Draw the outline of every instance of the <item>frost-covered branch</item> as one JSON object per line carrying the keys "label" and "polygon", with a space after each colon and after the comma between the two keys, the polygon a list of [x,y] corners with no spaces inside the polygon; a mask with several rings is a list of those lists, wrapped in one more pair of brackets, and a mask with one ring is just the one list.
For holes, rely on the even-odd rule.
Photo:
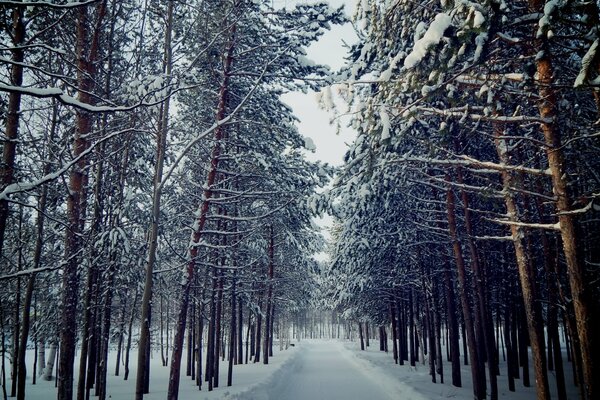
{"label": "frost-covered branch", "polygon": [[128,128],[123,130],[114,132],[98,140],[84,151],[78,156],[66,164],[60,169],[54,172],[45,175],[39,179],[27,182],[19,182],[13,183],[4,188],[0,194],[0,200],[11,201],[10,196],[17,193],[26,192],[30,191],[60,177],[81,160],[94,151],[98,145],[114,137],[130,132],[139,130],[131,128]]}
{"label": "frost-covered branch", "polygon": [[560,231],[560,223],[558,222],[554,224],[531,223],[514,221],[495,219],[488,219],[489,221],[504,225],[508,225],[521,227],[530,228],[542,229]]}

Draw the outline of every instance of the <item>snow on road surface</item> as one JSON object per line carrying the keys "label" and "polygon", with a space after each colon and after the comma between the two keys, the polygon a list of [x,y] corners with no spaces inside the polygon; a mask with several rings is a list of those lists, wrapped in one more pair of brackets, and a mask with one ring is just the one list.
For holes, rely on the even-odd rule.
{"label": "snow on road surface", "polygon": [[300,344],[293,359],[291,360],[267,382],[237,397],[246,400],[380,400],[385,400],[397,398],[391,388],[374,379],[363,371],[358,364],[354,362],[350,353],[337,341],[304,340]]}

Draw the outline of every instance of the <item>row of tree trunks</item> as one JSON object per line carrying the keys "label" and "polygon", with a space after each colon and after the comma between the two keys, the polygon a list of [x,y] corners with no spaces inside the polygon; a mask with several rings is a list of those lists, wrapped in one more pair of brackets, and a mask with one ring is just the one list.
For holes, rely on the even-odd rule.
{"label": "row of tree trunks", "polygon": [[[459,289],[466,335],[466,342],[468,346],[469,359],[473,381],[473,392],[475,399],[486,399],[485,386],[485,378],[481,376],[483,369],[480,364],[480,361],[472,316],[471,306],[469,298],[468,289],[470,286],[467,280],[467,273],[461,246],[457,233],[455,197],[453,192],[450,188],[447,192],[446,202],[447,210],[448,226],[457,268]],[[450,177],[447,175],[445,180],[450,181]]]}
{"label": "row of tree trunks", "polygon": [[[178,321],[174,340],[168,392],[168,399],[177,399],[179,390],[179,378],[187,312],[189,301],[190,287],[194,279],[196,264],[199,249],[198,245],[204,229],[209,210],[209,201],[214,195],[213,187],[217,181],[217,172],[222,143],[225,133],[225,128],[221,125],[214,130],[214,143],[211,154],[209,170],[207,176],[205,188],[203,192],[203,200],[200,204],[196,219],[195,228],[192,234],[192,243],[189,249],[189,261],[187,267],[186,282],[183,287],[179,310]],[[233,65],[233,53],[235,46],[235,39],[236,25],[232,24],[229,33],[229,42],[225,50],[223,60],[223,74],[218,99],[216,114],[216,121],[221,121],[226,117],[229,90],[230,72]],[[208,389],[213,390],[213,369],[218,367],[218,357],[214,360],[212,352],[207,350],[208,354],[205,377],[208,382]],[[215,314],[214,307],[211,307],[211,317],[209,325],[208,347],[214,346],[218,350],[218,343],[213,342],[215,333]],[[214,292],[217,286],[213,286],[212,302],[214,305]],[[172,14],[172,1],[169,5]],[[218,374],[216,383],[218,387]]]}
{"label": "row of tree trunks", "polygon": [[[479,326],[478,332],[481,334],[488,365],[488,376],[490,384],[490,396],[491,400],[498,400],[498,393],[497,376],[499,372],[498,362],[495,353],[495,346],[490,308],[486,300],[485,293],[485,284],[484,275],[474,240],[473,219],[470,209],[470,200],[467,192],[461,188],[460,191],[465,221],[465,227],[466,239],[470,255],[471,269],[474,277],[473,282],[475,286],[477,308],[475,307],[478,312],[475,316],[475,324]],[[456,167],[456,180],[459,185],[464,184],[463,176],[463,172],[461,167]],[[478,350],[481,356],[481,345]]]}

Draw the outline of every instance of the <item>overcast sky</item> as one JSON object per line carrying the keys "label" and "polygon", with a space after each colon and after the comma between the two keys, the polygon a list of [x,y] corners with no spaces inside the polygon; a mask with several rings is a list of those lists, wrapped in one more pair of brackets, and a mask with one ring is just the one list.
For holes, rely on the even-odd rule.
{"label": "overcast sky", "polygon": [[[311,160],[320,160],[333,165],[341,165],[348,145],[353,141],[355,134],[342,123],[339,134],[336,134],[336,128],[329,123],[332,116],[329,112],[319,109],[316,98],[316,93],[312,92],[307,94],[299,93],[290,93],[285,95],[282,100],[292,107],[297,118],[299,118],[298,128],[301,134],[311,138],[316,146],[316,150],[312,153],[307,154],[307,158]],[[318,63],[326,64],[336,71],[343,66],[346,52],[343,43],[354,44],[357,39],[352,27],[349,23],[344,26],[334,26],[331,31],[326,32],[322,38],[308,49],[307,57]],[[346,14],[351,17],[355,8],[356,0],[330,0],[329,3],[334,7],[345,5]],[[274,4],[285,5],[292,5],[299,2],[292,0],[275,0]]]}
{"label": "overcast sky", "polygon": [[[295,116],[300,120],[297,124],[301,134],[312,139],[316,147],[314,152],[307,152],[307,158],[314,161],[319,160],[339,167],[343,162],[343,157],[349,144],[354,140],[355,134],[343,121],[338,135],[336,127],[330,124],[332,114],[319,108],[316,93],[312,92],[305,94],[296,92],[283,95],[283,101],[293,108]],[[343,26],[336,26],[322,36],[317,43],[313,44],[307,51],[307,57],[318,63],[325,64],[335,71],[344,65],[344,58],[346,54],[344,43],[351,44],[355,43],[357,38],[351,25],[347,24]],[[345,10],[348,17],[352,17],[355,9],[356,0],[330,0],[329,3],[335,8],[345,4]],[[327,228],[331,226],[333,220],[329,215],[316,219],[317,224],[323,228],[322,232],[327,239],[329,239]],[[274,0],[274,4],[282,6],[295,4],[299,1],[291,0]],[[327,254],[321,253],[314,256],[318,260],[327,260]]]}

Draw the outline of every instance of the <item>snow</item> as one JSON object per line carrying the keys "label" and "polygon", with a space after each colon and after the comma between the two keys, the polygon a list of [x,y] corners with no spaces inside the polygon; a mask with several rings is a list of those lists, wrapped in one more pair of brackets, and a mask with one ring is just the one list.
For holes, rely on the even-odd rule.
{"label": "snow", "polygon": [[404,59],[404,68],[414,68],[426,55],[429,48],[439,43],[446,29],[451,26],[452,22],[451,16],[445,13],[440,13],[435,18],[423,36],[414,44],[413,49],[409,55]]}
{"label": "snow", "polygon": [[[179,397],[181,400],[190,399],[201,400],[224,399],[254,399],[249,394],[265,386],[266,382],[271,382],[278,371],[290,371],[289,363],[297,356],[298,347],[291,347],[287,350],[279,351],[276,341],[274,351],[274,357],[270,358],[268,365],[252,363],[234,366],[233,375],[233,383],[232,387],[227,387],[227,361],[221,362],[220,369],[220,387],[210,392],[208,390],[205,381],[200,392],[191,377],[181,376]],[[123,380],[123,368],[121,368],[121,376],[115,378],[114,371],[116,350],[110,353],[108,362],[109,368],[107,388],[107,398],[114,400],[129,400],[134,399],[136,370],[137,352],[133,350],[130,356],[130,372],[128,381]],[[159,353],[153,353],[151,360],[151,372],[150,393],[144,396],[144,400],[162,400],[166,398],[169,378],[169,367],[162,367]],[[31,369],[28,367],[28,385],[26,389],[26,400],[45,400],[55,397],[56,390],[54,386],[54,380],[48,382],[39,378],[36,385],[31,385]],[[33,350],[27,352],[28,358],[28,365],[32,365],[33,359]],[[185,374],[186,357],[182,361],[182,373]],[[78,355],[76,355],[75,370],[78,371]],[[77,379],[75,379],[74,386],[76,390]]]}
{"label": "snow", "polygon": [[481,33],[475,38],[476,48],[475,52],[473,57],[474,61],[478,61],[480,58],[483,51],[484,46],[487,41],[488,37],[488,33],[482,32],[484,33]]}
{"label": "snow", "polygon": [[583,85],[586,81],[589,69],[592,63],[592,61],[596,54],[600,45],[600,39],[596,39],[590,47],[583,58],[581,63],[582,65],[581,69],[574,83],[574,87],[578,87]]}
{"label": "snow", "polygon": [[380,119],[382,130],[381,135],[381,139],[382,141],[390,138],[390,118],[388,113],[386,112],[385,107],[381,107],[380,112]]}
{"label": "snow", "polygon": [[559,10],[563,4],[563,0],[550,0],[545,4],[544,8],[544,12],[538,23],[539,27],[536,34],[538,38],[542,36],[545,31],[547,35],[551,31],[550,29],[552,14]]}
{"label": "snow", "polygon": [[310,151],[316,151],[317,148],[312,138],[308,137],[304,137],[304,148]]}
{"label": "snow", "polygon": [[485,19],[484,15],[480,12],[475,10],[474,12],[473,25],[474,28],[479,28],[485,23]]}
{"label": "snow", "polygon": [[[221,374],[220,387],[211,392],[206,391],[206,384],[200,392],[190,378],[182,376],[179,399],[183,400],[192,399],[204,400],[221,399],[225,400],[302,399],[352,400],[379,400],[400,398],[410,400],[442,399],[469,400],[473,398],[470,366],[461,365],[462,388],[451,386],[451,366],[444,356],[444,373],[445,383],[431,383],[428,364],[418,362],[415,366],[394,364],[391,352],[391,340],[388,344],[390,352],[380,352],[378,340],[371,340],[371,346],[362,352],[357,341],[347,341],[317,339],[296,341],[295,346],[280,352],[276,344],[273,357],[269,359],[269,364],[253,363],[234,366],[232,387],[226,387],[227,362],[222,362],[220,368]],[[123,381],[122,377],[113,376],[115,351],[109,355],[108,398],[115,400],[126,400],[134,398],[137,354],[132,351],[130,366],[130,381]],[[144,400],[165,399],[170,369],[161,365],[159,353],[153,353],[151,360],[151,381],[150,392]],[[505,362],[500,352],[500,374],[498,378],[499,398],[509,398],[513,400],[534,400],[536,396],[535,386],[524,387],[519,379],[516,380],[516,392],[508,391]],[[40,379],[35,386],[28,377],[27,400],[45,400],[56,393],[53,381],[47,382]],[[577,399],[577,387],[573,385],[570,362],[565,361],[568,399]],[[555,396],[555,386],[553,374],[549,374],[551,394]],[[33,350],[28,352],[28,365],[32,365]],[[182,363],[182,374],[185,370],[186,359]],[[442,346],[442,354],[447,350]]]}
{"label": "snow", "polygon": [[[274,399],[297,400],[317,399],[338,400],[389,400],[398,398],[391,385],[382,385],[378,378],[364,373],[360,365],[354,362],[352,353],[344,348],[340,342],[323,340],[306,340],[301,342],[295,357],[289,362],[268,381],[245,393],[244,397],[235,397],[243,400],[260,399]],[[418,396],[415,400],[421,400]]]}

